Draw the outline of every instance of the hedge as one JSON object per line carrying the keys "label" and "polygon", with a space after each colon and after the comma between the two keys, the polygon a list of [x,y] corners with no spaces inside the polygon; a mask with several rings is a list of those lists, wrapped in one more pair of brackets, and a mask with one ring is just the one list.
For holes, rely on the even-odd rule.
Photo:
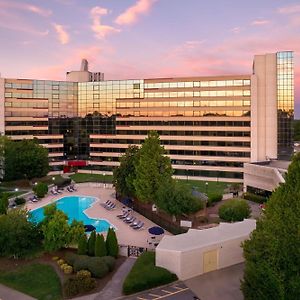
{"label": "hedge", "polygon": [[243,198],[247,200],[248,200],[261,204],[265,203],[267,200],[267,198],[263,196],[254,194],[252,193],[247,192],[243,194]]}
{"label": "hedge", "polygon": [[88,261],[88,267],[87,269],[91,272],[92,276],[98,278],[102,278],[109,273],[109,268],[103,259],[99,257],[90,257]]}
{"label": "hedge", "polygon": [[219,217],[224,220],[229,222],[242,221],[250,216],[251,212],[251,210],[248,203],[243,199],[230,199],[232,200],[227,200],[224,204],[220,206],[219,211]]}
{"label": "hedge", "polygon": [[123,293],[127,295],[152,288],[175,281],[178,277],[176,275],[163,268],[155,266],[155,252],[144,252],[137,260],[134,265],[130,272],[127,276],[123,284]]}
{"label": "hedge", "polygon": [[25,203],[27,201],[22,197],[17,197],[17,199],[16,197],[14,201],[16,205],[20,205]]}
{"label": "hedge", "polygon": [[48,187],[46,183],[42,182],[38,182],[35,186],[34,184],[33,190],[36,195],[38,198],[42,198],[46,195],[48,191]]}
{"label": "hedge", "polygon": [[71,184],[71,178],[66,178],[59,176],[60,177],[55,177],[54,184],[58,186],[59,188],[67,186]]}
{"label": "hedge", "polygon": [[221,194],[211,194],[210,196],[209,194],[208,201],[208,206],[210,206],[214,204],[215,203],[219,202],[223,199],[223,195]]}
{"label": "hedge", "polygon": [[88,292],[92,290],[96,287],[96,281],[94,278],[78,276],[77,276],[69,278],[65,281],[63,286],[64,294],[68,297],[73,297],[79,294],[79,293]]}

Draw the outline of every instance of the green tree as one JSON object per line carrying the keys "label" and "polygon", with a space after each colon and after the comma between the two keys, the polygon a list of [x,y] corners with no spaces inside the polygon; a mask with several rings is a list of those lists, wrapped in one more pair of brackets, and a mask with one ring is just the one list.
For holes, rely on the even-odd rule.
{"label": "green tree", "polygon": [[108,256],[112,256],[117,258],[119,250],[117,238],[114,229],[110,228],[109,228],[106,239],[106,244],[107,254]]}
{"label": "green tree", "polygon": [[227,201],[219,207],[219,217],[224,220],[229,222],[242,221],[250,216],[251,212],[251,210],[249,204],[243,199],[232,199]]}
{"label": "green tree", "polygon": [[42,198],[46,195],[48,191],[48,187],[46,183],[42,182],[38,182],[33,188],[33,190],[38,198]]}
{"label": "green tree", "polygon": [[88,255],[91,256],[95,256],[95,246],[96,238],[96,234],[95,230],[93,230],[90,235],[88,241]]}
{"label": "green tree", "polygon": [[78,249],[77,253],[80,255],[84,255],[87,254],[88,248],[88,246],[86,234],[83,234],[80,238],[78,244]]}
{"label": "green tree", "polygon": [[9,197],[7,193],[2,193],[0,196],[0,215],[2,214],[6,214],[7,212],[9,201]]}
{"label": "green tree", "polygon": [[244,276],[241,287],[246,300],[259,299],[276,299],[289,300],[300,299],[300,282],[299,278],[300,262],[300,239],[299,235],[300,229],[300,169],[300,153],[294,156],[285,178],[285,183],[280,185],[273,193],[267,202],[266,209],[262,218],[258,220],[256,230],[251,234],[250,239],[243,244],[244,254],[246,260]]}
{"label": "green tree", "polygon": [[107,255],[106,245],[105,243],[104,236],[101,234],[97,234],[96,238],[95,247],[95,256],[102,257]]}
{"label": "green tree", "polygon": [[49,170],[48,153],[47,149],[42,146],[38,144],[38,139],[29,140],[15,141],[8,139],[5,143],[4,151],[5,169],[5,174],[4,179],[8,181],[10,180],[27,179],[38,178],[47,175]]}
{"label": "green tree", "polygon": [[293,124],[294,128],[294,140],[296,141],[300,141],[300,120],[294,120]]}
{"label": "green tree", "polygon": [[27,215],[28,217],[28,212],[25,210],[16,209],[8,211],[6,215],[0,215],[0,256],[5,256],[9,257],[18,258],[24,257],[41,248],[42,234],[39,226],[35,223],[29,221]]}
{"label": "green tree", "polygon": [[136,195],[138,199],[142,202],[149,203],[153,203],[155,200],[155,195],[163,179],[166,180],[170,179],[173,173],[169,157],[164,156],[165,152],[164,148],[160,144],[159,136],[157,132],[153,131],[150,131],[147,138],[145,140],[140,149],[140,156],[137,164],[136,165],[136,177],[133,183],[136,191]]}
{"label": "green tree", "polygon": [[69,242],[70,244],[74,244],[78,245],[79,241],[81,237],[85,232],[84,225],[82,221],[73,220],[70,226],[69,235]]}
{"label": "green tree", "polygon": [[57,210],[51,218],[46,222],[42,224],[42,229],[44,236],[44,246],[45,250],[50,252],[55,251],[67,246],[69,243],[69,233],[70,227],[68,223],[68,218],[65,213],[59,210]]}
{"label": "green tree", "polygon": [[56,203],[52,203],[47,205],[44,207],[44,218],[42,222],[44,223],[48,223],[50,220],[54,215],[57,211],[57,208]]}
{"label": "green tree", "polygon": [[136,146],[129,146],[124,155],[120,159],[120,166],[114,169],[113,176],[113,181],[117,192],[123,196],[127,196],[134,197],[135,195],[135,191],[134,182],[136,178],[136,167],[138,163],[139,157],[139,148]]}
{"label": "green tree", "polygon": [[171,215],[178,216],[184,213],[188,214],[189,213],[195,212],[204,207],[201,201],[193,196],[190,189],[186,186],[179,183],[175,180],[171,178],[172,179],[162,181],[158,190],[156,196],[155,202],[158,207],[163,210],[167,213]]}

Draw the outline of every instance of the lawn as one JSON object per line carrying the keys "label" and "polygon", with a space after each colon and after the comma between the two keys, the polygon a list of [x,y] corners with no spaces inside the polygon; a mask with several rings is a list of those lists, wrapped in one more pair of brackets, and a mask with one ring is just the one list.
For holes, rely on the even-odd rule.
{"label": "lawn", "polygon": [[0,283],[1,283],[19,291],[41,300],[57,300],[62,299],[62,296],[60,280],[55,271],[51,266],[47,265],[39,264],[36,263],[34,264],[22,266],[13,271],[5,271],[0,273]]}
{"label": "lawn", "polygon": [[12,197],[21,195],[27,192],[25,191],[16,191],[6,188],[0,187],[0,197],[2,193],[4,193],[8,194],[9,198]]}
{"label": "lawn", "polygon": [[[194,186],[199,192],[206,193],[206,191],[208,195],[215,194],[223,194],[225,189],[229,186],[230,186],[231,183],[225,182],[206,181],[190,180],[180,180],[180,183],[189,187],[192,189]],[[206,182],[208,183],[206,186]]]}
{"label": "lawn", "polygon": [[113,176],[111,175],[93,174],[77,173],[72,175],[69,177],[77,183],[88,182],[101,182],[112,183]]}

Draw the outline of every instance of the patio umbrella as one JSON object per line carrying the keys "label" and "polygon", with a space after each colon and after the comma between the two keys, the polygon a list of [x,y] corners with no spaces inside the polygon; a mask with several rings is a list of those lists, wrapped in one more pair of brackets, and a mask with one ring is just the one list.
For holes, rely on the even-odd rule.
{"label": "patio umbrella", "polygon": [[84,225],[85,232],[90,232],[96,229],[95,226],[91,225]]}
{"label": "patio umbrella", "polygon": [[160,235],[164,233],[164,229],[160,227],[156,226],[149,228],[148,231],[150,234],[155,235]]}

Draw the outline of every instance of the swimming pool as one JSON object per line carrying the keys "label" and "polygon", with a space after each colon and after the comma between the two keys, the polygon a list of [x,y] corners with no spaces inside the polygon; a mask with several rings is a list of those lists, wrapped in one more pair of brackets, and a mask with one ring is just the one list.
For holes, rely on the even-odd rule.
{"label": "swimming pool", "polygon": [[[87,216],[84,212],[87,209],[94,203],[96,199],[92,197],[74,196],[69,196],[58,199],[60,200],[55,201],[57,208],[62,211],[67,215],[69,219],[70,224],[73,220],[82,221],[84,225],[90,224],[95,226],[97,232],[106,232],[110,227],[114,227],[108,221],[101,219],[94,219]],[[40,207],[30,212],[30,220],[37,222],[41,222],[44,218],[44,207]]]}

